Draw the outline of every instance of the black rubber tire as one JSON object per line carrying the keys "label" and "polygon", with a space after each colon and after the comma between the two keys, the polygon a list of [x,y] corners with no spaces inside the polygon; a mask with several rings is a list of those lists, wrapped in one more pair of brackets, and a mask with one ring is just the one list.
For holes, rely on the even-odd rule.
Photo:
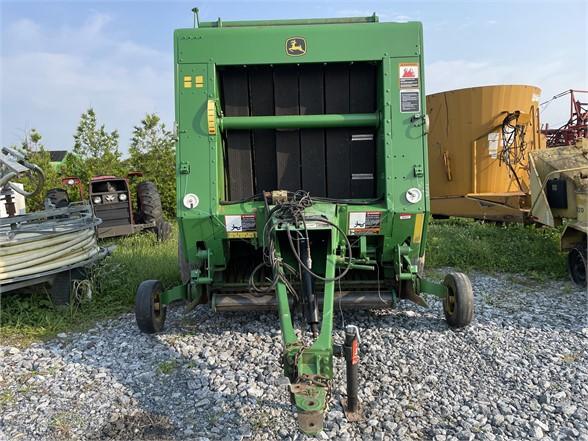
{"label": "black rubber tire", "polygon": [[137,290],[135,301],[135,310],[136,320],[138,327],[142,332],[150,334],[162,331],[166,316],[166,306],[160,303],[160,296],[162,292],[162,284],[157,280],[146,280],[141,283]]}
{"label": "black rubber tire", "polygon": [[569,251],[567,258],[567,264],[568,272],[573,283],[580,287],[587,288],[587,277],[586,277],[588,268],[587,265],[588,262],[586,246],[582,244],[579,244]]}
{"label": "black rubber tire", "polygon": [[72,287],[72,275],[70,271],[65,271],[58,273],[54,276],[50,291],[51,300],[55,306],[64,306],[70,303]]}
{"label": "black rubber tire", "polygon": [[68,195],[66,190],[59,188],[54,188],[47,191],[46,195],[46,199],[49,199],[56,208],[60,208],[67,207],[70,203]]}
{"label": "black rubber tire", "polygon": [[137,196],[139,216],[139,222],[146,223],[155,222],[156,226],[164,221],[161,200],[159,193],[155,184],[149,181],[138,183],[137,188]]}
{"label": "black rubber tire", "polygon": [[449,288],[449,293],[443,302],[443,308],[446,320],[449,326],[455,328],[465,327],[472,321],[474,313],[474,301],[472,285],[469,279],[465,274],[457,272],[453,272],[446,275],[443,284]]}
{"label": "black rubber tire", "polygon": [[163,222],[158,223],[155,228],[155,232],[157,236],[158,241],[162,242],[167,240],[171,237],[172,233],[172,227],[170,223],[166,221],[161,221]]}

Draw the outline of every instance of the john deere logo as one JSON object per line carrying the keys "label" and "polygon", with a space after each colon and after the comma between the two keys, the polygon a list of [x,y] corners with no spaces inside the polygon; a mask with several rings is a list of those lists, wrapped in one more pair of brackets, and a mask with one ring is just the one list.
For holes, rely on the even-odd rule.
{"label": "john deere logo", "polygon": [[300,37],[291,37],[286,40],[286,53],[291,56],[300,56],[306,54],[306,42],[304,38]]}

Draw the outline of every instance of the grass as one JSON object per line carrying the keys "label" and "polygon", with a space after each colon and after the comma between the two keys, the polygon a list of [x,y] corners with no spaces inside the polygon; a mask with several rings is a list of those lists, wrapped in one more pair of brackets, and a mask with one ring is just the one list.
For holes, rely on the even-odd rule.
{"label": "grass", "polygon": [[73,429],[79,427],[83,421],[80,415],[72,412],[59,412],[53,416],[51,420],[49,425],[52,432],[53,432],[57,439],[62,439],[66,440],[72,438],[71,433]]}
{"label": "grass", "polygon": [[157,372],[164,375],[167,375],[171,373],[178,367],[178,363],[174,360],[167,360],[169,361],[164,361],[159,364],[157,368]]}
{"label": "grass", "polygon": [[[91,278],[93,295],[91,300],[72,307],[58,308],[53,306],[47,292],[43,289],[24,293],[9,293],[0,297],[0,343],[26,345],[31,342],[51,338],[59,333],[86,329],[99,320],[113,317],[132,310],[136,288],[145,279],[161,279],[165,289],[179,283],[177,260],[177,232],[172,239],[164,243],[158,243],[153,234],[140,234],[114,241],[117,247],[114,253],[92,271]],[[436,268],[449,266],[464,271],[477,270],[487,272],[512,273],[512,277],[537,279],[558,278],[564,277],[566,273],[564,256],[558,252],[559,234],[557,230],[518,225],[501,226],[460,219],[433,221],[430,225],[427,246],[427,268],[434,273]]]}
{"label": "grass", "polygon": [[179,277],[177,263],[177,233],[166,243],[158,243],[154,234],[140,234],[112,241],[116,248],[113,253],[91,271],[92,299],[70,307],[54,307],[45,288],[40,288],[20,293],[8,293],[0,297],[0,344],[7,343],[25,345],[33,341],[50,338],[61,332],[69,332],[87,328],[99,320],[116,316],[132,309],[136,289],[140,282],[146,279],[160,279],[165,289],[179,283]]}
{"label": "grass", "polygon": [[518,274],[538,280],[566,277],[565,256],[559,252],[559,238],[560,232],[556,229],[540,228],[518,224],[508,224],[503,226],[463,219],[436,220],[430,224],[426,252],[426,267],[431,268],[449,266],[463,271],[476,270],[487,272],[498,272]]}

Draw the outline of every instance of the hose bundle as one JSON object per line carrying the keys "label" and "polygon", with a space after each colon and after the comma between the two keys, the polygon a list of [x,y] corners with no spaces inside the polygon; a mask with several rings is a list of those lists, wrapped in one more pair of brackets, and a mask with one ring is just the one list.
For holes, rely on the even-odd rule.
{"label": "hose bundle", "polygon": [[30,219],[48,212],[38,212],[31,215],[24,215],[2,220],[12,222],[12,224],[0,225],[0,283],[19,278],[29,278],[39,274],[71,266],[90,259],[100,252],[95,231],[95,226],[99,221],[84,207],[76,208],[69,207],[57,211],[65,213],[50,219]]}

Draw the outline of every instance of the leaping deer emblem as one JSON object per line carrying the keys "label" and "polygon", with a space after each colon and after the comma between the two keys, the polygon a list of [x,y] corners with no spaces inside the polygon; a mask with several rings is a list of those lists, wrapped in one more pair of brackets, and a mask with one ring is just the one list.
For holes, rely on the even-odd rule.
{"label": "leaping deer emblem", "polygon": [[287,53],[290,55],[302,55],[306,53],[306,45],[304,39],[300,38],[290,38],[287,42]]}

